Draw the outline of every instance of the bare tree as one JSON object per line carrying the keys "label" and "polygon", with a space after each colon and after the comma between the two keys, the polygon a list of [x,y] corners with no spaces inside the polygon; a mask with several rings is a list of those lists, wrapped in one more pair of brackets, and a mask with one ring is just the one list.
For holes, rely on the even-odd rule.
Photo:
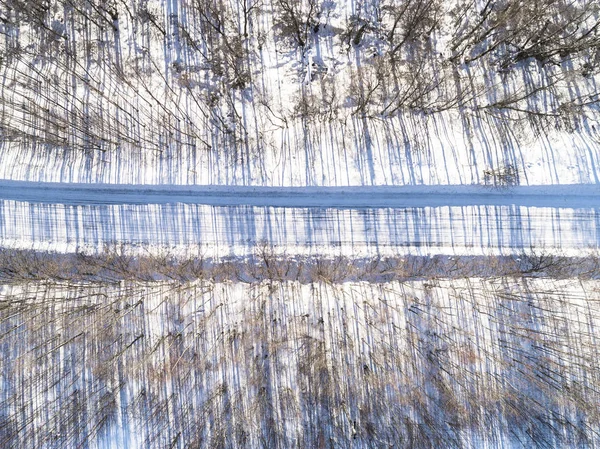
{"label": "bare tree", "polygon": [[395,56],[407,44],[412,44],[412,46],[427,47],[430,43],[430,39],[433,32],[440,25],[440,18],[442,11],[442,5],[439,0],[404,0],[400,2],[394,1],[388,1],[382,2],[381,9],[382,13],[383,31],[385,35],[385,39],[390,46],[389,51],[390,55]]}
{"label": "bare tree", "polygon": [[291,41],[294,45],[304,50],[309,43],[310,36],[315,32],[318,25],[317,19],[320,12],[318,0],[275,0],[276,10],[274,20],[274,24],[279,37],[282,39]]}
{"label": "bare tree", "polygon": [[498,2],[488,0],[480,9],[475,1],[460,2],[454,12],[457,24],[451,48],[454,60],[474,61],[487,55],[494,56],[501,67],[507,68],[525,59],[534,58],[543,64],[596,49],[600,42],[600,20],[598,16],[600,5],[596,2],[589,0],[574,2],[566,0],[529,0],[525,1],[509,0]]}

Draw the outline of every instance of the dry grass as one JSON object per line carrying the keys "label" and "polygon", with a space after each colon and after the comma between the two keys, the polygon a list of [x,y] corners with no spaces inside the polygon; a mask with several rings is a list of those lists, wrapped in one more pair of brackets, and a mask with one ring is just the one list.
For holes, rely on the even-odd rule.
{"label": "dry grass", "polygon": [[574,277],[585,279],[596,278],[600,272],[600,256],[596,254],[586,257],[569,257],[532,249],[517,256],[411,256],[359,259],[344,257],[289,257],[276,255],[268,245],[260,245],[253,257],[215,260],[202,258],[181,258],[167,252],[133,256],[120,247],[107,247],[103,252],[91,255],[83,254],[65,254],[0,248],[0,282],[16,282],[38,280],[70,281],[75,282],[161,281],[168,280],[183,282],[198,280],[231,281],[247,283],[261,282],[265,280],[280,281],[299,281],[303,283],[322,281],[335,284],[351,281],[386,282],[398,280],[502,276],[567,278]]}

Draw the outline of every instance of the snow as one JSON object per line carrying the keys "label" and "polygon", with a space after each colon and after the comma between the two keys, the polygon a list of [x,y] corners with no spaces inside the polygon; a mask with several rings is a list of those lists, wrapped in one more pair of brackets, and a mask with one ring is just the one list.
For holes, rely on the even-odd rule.
{"label": "snow", "polygon": [[[378,98],[364,116],[355,112],[362,89],[374,82],[380,56],[386,44],[371,35],[360,48],[346,46],[340,37],[351,14],[375,14],[370,5],[339,1],[321,9],[319,30],[304,50],[293,49],[277,36],[272,5],[252,12],[250,37],[242,41],[249,57],[243,59],[251,82],[242,89],[227,88],[232,61],[216,63],[199,23],[194,3],[150,0],[134,7],[125,1],[116,6],[119,31],[97,30],[88,19],[53,8],[52,24],[80,20],[77,26],[61,25],[60,33],[67,48],[49,55],[34,50],[44,46],[27,22],[20,27],[7,27],[6,33],[22,50],[2,66],[3,130],[5,137],[0,143],[0,179],[54,182],[137,184],[287,186],[455,185],[482,183],[485,170],[511,165],[518,169],[520,185],[590,184],[600,181],[600,119],[596,105],[599,75],[582,76],[577,67],[582,59],[541,66],[536,60],[522,62],[508,75],[491,64],[458,65],[450,75],[446,61],[431,63],[452,97],[455,81],[473,90],[476,99],[437,112],[426,108],[401,108],[395,115],[382,114],[386,98]],[[511,106],[543,112],[530,118],[492,106],[542,86],[550,88]],[[441,14],[442,30],[435,33],[436,54],[448,56],[452,14]],[[231,16],[227,18],[227,33],[235,35],[244,22],[238,1],[221,2]],[[580,111],[578,116],[561,115],[560,105]],[[455,2],[445,2],[444,8],[451,10]],[[192,37],[184,39],[183,29]]]}
{"label": "snow", "polygon": [[[386,45],[379,32],[368,32],[360,46],[347,45],[341,37],[351,15],[382,16],[380,26],[391,17],[372,5],[341,2],[320,5],[317,28],[304,49],[294,49],[279,33],[274,4],[254,10],[246,21],[239,2],[225,1],[224,37],[234,38],[245,25],[252,29],[242,41],[249,80],[242,89],[230,87],[233,56],[210,46],[197,9],[191,3],[151,0],[134,8],[123,2],[116,6],[117,24],[98,30],[89,16],[52,7],[47,13],[54,30],[64,38],[65,51],[32,52],[42,45],[27,20],[22,26],[7,26],[7,46],[18,43],[21,50],[0,67],[4,76],[0,176],[2,244],[20,248],[97,251],[105,243],[170,247],[216,255],[246,253],[261,240],[289,254],[432,252],[470,254],[514,252],[536,247],[569,254],[598,248],[597,215],[600,180],[600,121],[596,102],[598,74],[583,75],[576,68],[585,58],[544,65],[534,59],[523,61],[506,74],[487,61],[455,65],[452,75],[447,74],[453,24],[453,3],[443,4],[440,28],[434,32],[431,68],[441,80],[440,91],[467,88],[475,97],[446,108],[402,107],[393,114],[382,113],[390,99],[379,90],[368,111],[356,112],[361,95],[376,79]],[[552,87],[509,105],[547,113],[529,116],[495,106],[541,87]],[[396,75],[407,76],[409,54]],[[472,12],[484,7],[475,1]]]}
{"label": "snow", "polygon": [[[504,277],[452,279],[430,273],[431,279],[396,282],[338,282],[317,269],[323,260],[359,261],[365,266],[381,257],[476,256],[491,264],[508,261],[484,256],[554,255],[588,259],[591,274],[600,249],[600,135],[597,6],[593,0],[570,1],[551,19],[574,18],[555,33],[594,31],[578,40],[592,46],[550,56],[503,60],[503,47],[479,58],[490,42],[467,30],[495,2],[454,0],[428,3],[440,21],[425,38],[412,36],[392,63],[387,37],[395,1],[320,2],[301,49],[284,32],[277,1],[224,0],[220,1],[125,0],[117,2],[9,2],[0,8],[0,247],[44,251],[37,264],[56,262],[54,277],[62,279],[59,253],[109,254],[112,247],[137,255],[164,254],[248,263],[263,249],[279,260],[311,260],[315,279],[242,281],[56,283],[49,280],[0,286],[0,446],[25,448],[344,447],[419,445],[430,447],[600,447],[596,404],[600,404],[597,329],[600,324],[597,280]],[[352,43],[351,17],[369,24],[359,43]],[[485,36],[502,35],[502,26],[529,26],[523,13]],[[434,91],[414,100],[412,87],[435,83]],[[45,271],[25,265],[17,268],[32,278]],[[540,34],[558,27],[549,19]],[[291,1],[302,10],[311,0]]]}
{"label": "snow", "polygon": [[350,140],[365,133],[364,124],[343,125],[313,125],[310,148],[301,148],[302,130],[291,130],[265,133],[264,139],[273,147],[247,156],[244,162],[232,160],[225,149],[177,151],[163,150],[84,152],[65,150],[48,150],[38,147],[15,148],[5,142],[0,149],[0,179],[54,182],[137,184],[289,186],[431,185],[483,184],[485,170],[511,164],[519,170],[519,182],[523,185],[587,184],[600,181],[600,139],[594,135],[585,133],[574,134],[551,132],[527,144],[519,141],[508,143],[498,138],[490,143],[482,139],[498,134],[492,129],[482,129],[479,138],[465,143],[464,130],[451,123],[459,119],[447,117],[418,120],[408,137],[403,135],[404,123],[388,124],[384,130],[377,122],[370,131],[372,151],[369,155],[364,153],[364,143]]}
{"label": "snow", "polygon": [[[106,246],[121,245],[133,253],[169,252],[186,256],[199,255],[216,258],[254,255],[261,246],[271,246],[275,254],[290,256],[318,256],[333,257],[339,255],[352,257],[393,256],[400,254],[511,255],[533,250],[568,256],[581,256],[594,253],[600,248],[600,207],[577,208],[489,205],[388,208],[266,207],[245,205],[231,206],[214,206],[199,204],[78,204],[32,203],[2,199],[0,203],[0,245],[14,248],[66,252],[101,252]],[[251,202],[263,198],[260,194],[236,199]],[[110,196],[109,202],[116,201],[122,192]],[[492,195],[492,199],[503,200],[501,195]],[[300,192],[300,199],[311,199]],[[224,199],[215,195],[217,202]]]}
{"label": "snow", "polygon": [[104,184],[60,183],[38,183],[0,180],[0,199],[70,205],[153,204],[197,204],[221,206],[298,207],[363,209],[368,208],[392,208],[458,206],[506,206],[592,208],[600,206],[600,185],[588,184],[542,186],[514,186],[506,187],[457,185],[439,186],[428,186],[294,187],[283,188],[232,186],[116,185]]}
{"label": "snow", "polygon": [[[600,324],[600,313],[595,300],[600,281],[498,278],[442,279],[384,283],[307,284],[267,281],[254,284],[199,282],[184,284],[170,282],[102,284],[35,283],[6,287],[0,299],[0,326],[4,345],[5,407],[16,407],[22,412],[11,415],[10,425],[21,429],[10,442],[16,447],[69,448],[85,439],[89,448],[111,448],[123,441],[133,448],[183,447],[196,440],[200,447],[237,447],[243,434],[247,446],[256,447],[266,438],[284,448],[301,439],[311,448],[325,432],[337,446],[370,447],[373,436],[392,445],[418,431],[421,439],[440,447],[451,441],[466,447],[531,447],[542,438],[552,447],[580,447],[578,438],[585,437],[589,447],[599,447],[594,404],[598,402],[597,328]],[[31,420],[45,412],[53,419]]]}
{"label": "snow", "polygon": [[[7,49],[15,47],[15,54],[0,67],[4,77],[0,171],[2,245],[63,251],[94,251],[106,243],[180,248],[190,246],[214,255],[245,253],[260,240],[291,254],[429,252],[468,254],[512,252],[537,247],[570,254],[598,247],[597,214],[600,180],[600,119],[596,99],[600,75],[593,71],[584,77],[578,68],[587,55],[546,65],[530,57],[506,72],[484,59],[471,63],[449,63],[456,4],[447,1],[441,7],[440,24],[430,39],[434,50],[424,78],[435,74],[440,83],[434,98],[469,91],[464,100],[445,107],[402,107],[389,114],[390,98],[383,87],[361,111],[361,95],[383,76],[382,55],[389,49],[378,27],[390,26],[390,12],[366,3],[344,2],[319,4],[316,31],[310,31],[306,48],[293,48],[277,21],[277,4],[259,6],[245,18],[240,1],[222,1],[222,11],[209,10],[224,26],[215,42],[239,37],[241,29],[251,28],[241,41],[244,58],[213,46],[194,3],[151,0],[139,6],[121,2],[111,11],[70,11],[52,7],[46,13],[54,31],[65,41],[44,47],[27,19],[21,25],[6,25]],[[361,45],[349,45],[342,37],[351,17],[357,14],[372,24]],[[402,86],[410,80],[410,54],[404,54],[394,72]],[[233,72],[241,64],[248,78],[240,87],[232,87]],[[476,1],[464,10],[479,11],[485,6]],[[92,17],[109,27],[97,29]],[[518,109],[537,111],[525,116]]]}

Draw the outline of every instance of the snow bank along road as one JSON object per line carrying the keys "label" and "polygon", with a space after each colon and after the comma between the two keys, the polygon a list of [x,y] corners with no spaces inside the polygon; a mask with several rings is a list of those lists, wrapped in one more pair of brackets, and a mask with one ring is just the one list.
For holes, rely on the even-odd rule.
{"label": "snow bank along road", "polygon": [[600,248],[600,185],[520,187],[499,190],[473,186],[313,188],[295,188],[128,186],[65,184],[44,184],[0,181],[0,245],[22,248],[34,248],[58,251],[101,250],[106,244],[121,243],[146,251],[156,248],[168,248],[189,254],[196,251],[206,256],[242,256],[256,252],[256,246],[266,242],[287,255],[348,255],[352,256],[414,254],[510,254],[532,249],[577,255]]}

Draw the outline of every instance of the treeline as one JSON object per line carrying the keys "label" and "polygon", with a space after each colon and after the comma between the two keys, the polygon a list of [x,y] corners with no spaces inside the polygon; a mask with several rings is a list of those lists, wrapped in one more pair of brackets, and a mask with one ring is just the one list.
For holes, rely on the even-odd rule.
{"label": "treeline", "polygon": [[0,446],[13,448],[228,448],[247,447],[280,448],[395,447],[420,448],[507,447],[564,448],[596,447],[600,442],[598,335],[597,281],[560,281],[496,278],[332,285],[324,283],[266,282],[254,285],[202,282],[182,284],[125,282],[113,285],[74,283],[30,283],[2,287],[0,294],[0,350],[3,388],[0,392]]}
{"label": "treeline", "polygon": [[525,118],[550,126],[577,129],[588,115],[597,113],[598,97],[594,82],[600,70],[600,7],[596,0],[377,0],[366,2],[333,2],[321,0],[197,0],[162,3],[144,0],[46,1],[3,0],[0,5],[0,71],[6,81],[1,92],[0,130],[7,141],[37,144],[56,149],[108,150],[126,147],[158,151],[230,148],[232,163],[245,163],[267,144],[271,129],[285,129],[300,120],[306,128],[313,121],[343,123],[352,115],[380,121],[403,114],[430,114],[449,110],[507,120]]}

